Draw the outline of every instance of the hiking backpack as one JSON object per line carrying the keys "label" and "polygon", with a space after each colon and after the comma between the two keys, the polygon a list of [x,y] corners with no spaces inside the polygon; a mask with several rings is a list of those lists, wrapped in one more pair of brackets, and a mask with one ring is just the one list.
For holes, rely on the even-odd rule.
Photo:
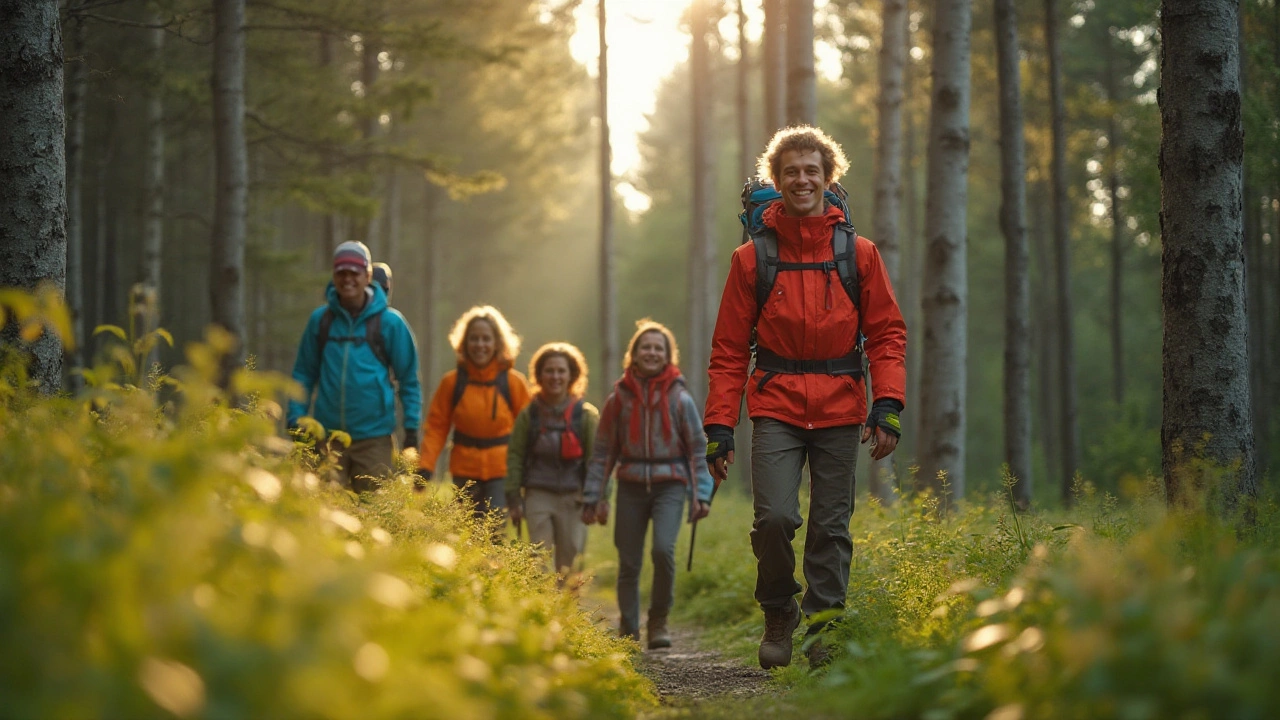
{"label": "hiking backpack", "polygon": [[330,340],[338,342],[366,343],[382,365],[392,372],[392,365],[381,330],[381,320],[384,310],[380,310],[368,318],[365,322],[365,337],[352,336],[331,337],[330,332],[335,316],[335,312],[331,306],[321,317],[317,337],[317,356],[322,358],[325,347]]}
{"label": "hiking backpack", "polygon": [[856,262],[856,230],[849,221],[850,214],[847,202],[847,192],[837,182],[824,192],[824,200],[844,211],[845,219],[836,225],[832,237],[833,260],[819,263],[795,263],[781,262],[778,258],[778,242],[776,232],[763,224],[763,215],[766,208],[774,202],[781,200],[781,195],[772,182],[752,177],[745,183],[741,198],[743,209],[739,219],[743,225],[743,243],[753,242],[756,259],[756,290],[757,314],[762,310],[771,293],[780,271],[820,270],[827,274],[835,270],[842,286],[858,313],[860,339],[861,333],[860,287]]}
{"label": "hiking backpack", "polygon": [[457,377],[452,396],[452,407],[456,408],[462,398],[467,384],[473,384],[481,386],[495,386],[499,395],[503,398],[510,410],[515,413],[511,393],[509,375],[510,370],[504,370],[498,373],[493,381],[479,381],[470,379],[469,374],[464,364],[460,363],[456,367]]}

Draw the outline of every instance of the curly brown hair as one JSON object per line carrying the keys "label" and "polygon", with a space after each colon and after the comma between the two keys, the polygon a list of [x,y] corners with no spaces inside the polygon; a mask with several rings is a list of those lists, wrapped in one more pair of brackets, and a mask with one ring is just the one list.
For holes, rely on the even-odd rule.
{"label": "curly brown hair", "polygon": [[623,361],[623,371],[629,369],[633,363],[633,357],[641,337],[647,333],[654,332],[660,333],[665,338],[667,346],[667,359],[669,364],[679,366],[679,352],[675,337],[671,330],[661,323],[648,318],[644,318],[636,321],[637,328],[628,344],[628,348]]}
{"label": "curly brown hair", "polygon": [[772,138],[764,152],[757,161],[757,172],[759,177],[771,179],[776,187],[779,182],[782,155],[789,151],[809,152],[816,151],[821,155],[826,185],[837,182],[849,168],[849,163],[840,145],[823,131],[818,128],[806,125],[800,125],[780,129]]}
{"label": "curly brown hair", "polygon": [[487,305],[483,306],[474,306],[462,314],[454,324],[449,334],[449,341],[454,350],[459,363],[469,360],[466,353],[466,337],[472,324],[477,321],[484,321],[489,323],[495,334],[496,344],[495,360],[514,366],[515,359],[519,355],[521,340],[501,312],[495,307]]}
{"label": "curly brown hair", "polygon": [[551,342],[543,345],[536,350],[529,364],[528,375],[531,385],[531,393],[537,395],[541,390],[539,380],[540,374],[547,360],[556,357],[563,357],[568,364],[570,373],[569,395],[576,397],[584,397],[588,384],[588,365],[580,349],[570,343],[560,342]]}

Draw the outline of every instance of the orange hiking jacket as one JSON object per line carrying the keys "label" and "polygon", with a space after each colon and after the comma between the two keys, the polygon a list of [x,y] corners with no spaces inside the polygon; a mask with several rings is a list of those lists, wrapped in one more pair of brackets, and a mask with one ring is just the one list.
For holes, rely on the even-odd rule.
{"label": "orange hiking jacket", "polygon": [[[749,418],[768,417],[802,428],[812,429],[865,423],[867,413],[864,379],[845,375],[807,374],[776,374],[760,389],[763,371],[757,370],[748,378],[751,329],[756,326],[758,344],[788,359],[825,360],[847,356],[855,347],[859,315],[833,270],[825,274],[817,270],[779,272],[772,293],[759,313],[755,297],[756,259],[753,243],[747,242],[734,252],[713,336],[704,424],[736,425],[745,385]],[[869,239],[856,238],[856,257],[863,313],[862,326],[875,399],[892,398],[905,404],[905,364],[906,328],[878,250]],[[835,224],[844,219],[841,209],[830,206],[823,216],[796,218],[786,215],[781,201],[766,209],[762,220],[777,232],[780,262],[813,263],[833,260],[831,238]]]}
{"label": "orange hiking jacket", "polygon": [[[525,377],[508,364],[495,361],[482,369],[466,362],[469,380],[456,407],[452,403],[458,377],[457,369],[451,370],[443,376],[431,400],[420,450],[419,466],[432,472],[452,428],[455,433],[449,468],[454,477],[481,481],[504,478],[507,470],[507,445],[517,414],[530,402],[530,392]],[[511,407],[492,383],[500,371],[509,373]]]}

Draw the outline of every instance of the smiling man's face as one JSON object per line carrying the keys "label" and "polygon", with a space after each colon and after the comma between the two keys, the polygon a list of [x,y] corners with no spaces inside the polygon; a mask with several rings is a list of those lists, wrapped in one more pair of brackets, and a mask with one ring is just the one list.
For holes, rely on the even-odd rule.
{"label": "smiling man's face", "polygon": [[817,216],[823,213],[823,193],[827,184],[823,166],[821,153],[816,150],[805,151],[789,150],[782,153],[779,163],[779,176],[776,181],[787,214],[793,217]]}

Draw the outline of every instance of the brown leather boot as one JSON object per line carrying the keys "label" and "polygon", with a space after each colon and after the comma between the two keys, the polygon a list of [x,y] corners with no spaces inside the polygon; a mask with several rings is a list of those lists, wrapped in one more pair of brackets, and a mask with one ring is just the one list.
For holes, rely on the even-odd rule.
{"label": "brown leather boot", "polygon": [[775,667],[784,667],[790,665],[793,649],[792,635],[800,623],[801,615],[800,608],[793,597],[784,608],[765,609],[765,626],[758,653],[758,659],[761,667],[766,670]]}
{"label": "brown leather boot", "polygon": [[647,644],[649,649],[653,649],[670,648],[672,644],[670,634],[667,627],[667,616],[659,616],[656,617],[651,615],[648,622],[647,629],[648,640]]}

